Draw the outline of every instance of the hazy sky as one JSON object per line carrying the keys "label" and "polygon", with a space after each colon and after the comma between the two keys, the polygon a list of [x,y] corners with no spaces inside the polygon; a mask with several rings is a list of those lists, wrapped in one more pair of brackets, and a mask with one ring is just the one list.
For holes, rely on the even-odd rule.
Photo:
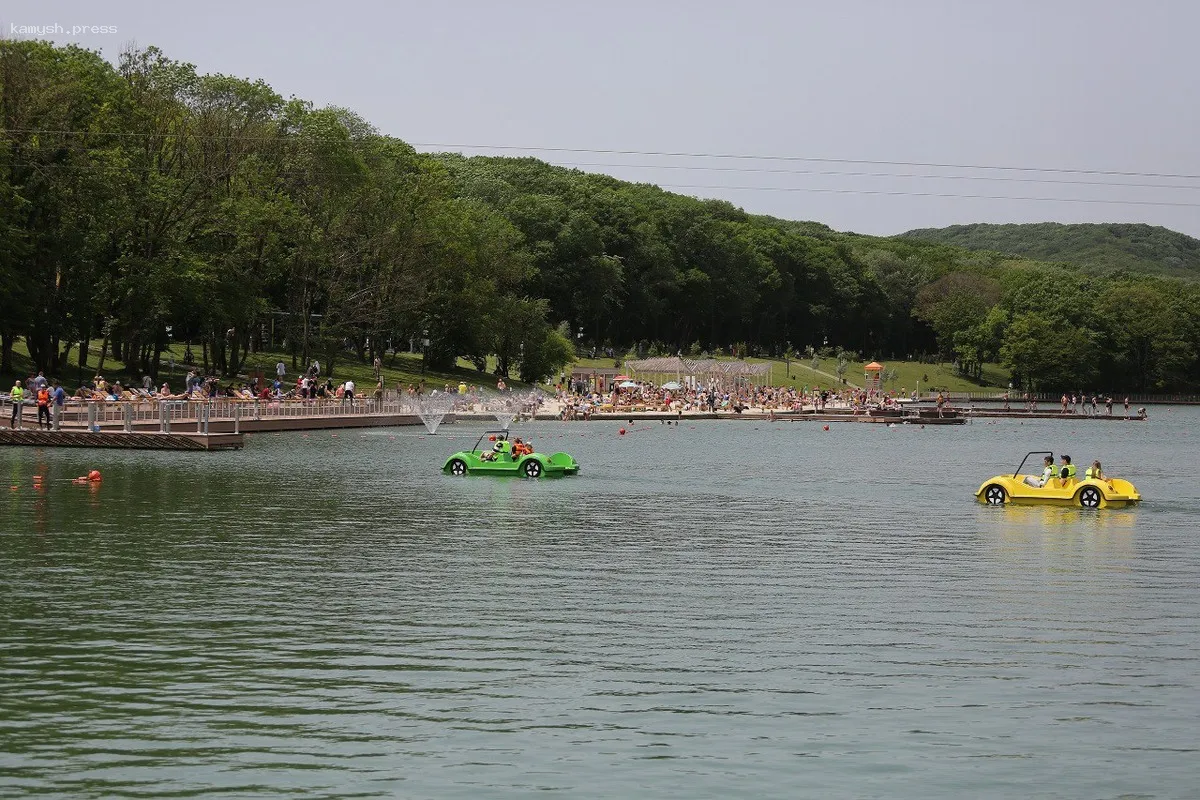
{"label": "hazy sky", "polygon": [[[1200,236],[1200,47],[1200,4],[1191,0],[1041,2],[934,0],[791,2],[648,0],[423,2],[227,2],[5,0],[0,9],[5,36],[13,25],[61,26],[65,31],[44,37],[98,49],[111,59],[127,44],[153,45],[201,70],[264,79],[283,94],[352,108],[384,132],[429,149],[526,154],[700,196],[724,198],[751,211],[822,222],[838,229],[880,234],[973,221],[1143,221]],[[923,167],[840,162],[835,159],[1156,174],[1179,177]],[[786,157],[780,160],[542,151],[538,148]],[[116,25],[116,33],[72,33],[73,26]],[[532,149],[495,151],[464,149],[465,144]],[[1025,198],[1002,200],[928,195],[980,195]]]}

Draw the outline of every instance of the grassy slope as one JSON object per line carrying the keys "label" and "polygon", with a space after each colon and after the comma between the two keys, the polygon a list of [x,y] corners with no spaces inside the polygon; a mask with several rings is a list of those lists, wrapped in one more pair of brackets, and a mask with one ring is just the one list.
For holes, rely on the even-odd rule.
{"label": "grassy slope", "polygon": [[[986,365],[984,372],[984,387],[955,374],[951,365],[910,362],[886,362],[884,366],[896,368],[899,375],[893,388],[914,391],[920,378],[922,389],[944,389],[957,392],[988,390],[1006,386],[1009,375],[997,365]],[[835,375],[836,361],[823,359],[816,373],[807,359],[791,361],[791,378],[785,378],[785,362],[781,359],[752,359],[753,363],[771,362],[771,384],[813,388],[836,388],[838,384]],[[489,388],[495,388],[494,359],[489,360],[488,373],[479,373],[468,361],[460,359],[457,369],[446,371],[429,371],[423,376],[428,389],[437,388],[447,383],[457,385],[460,381]],[[386,388],[418,383],[422,380],[420,355],[402,353],[384,360],[383,375]],[[334,364],[334,380],[354,379],[360,392],[371,391],[375,382],[371,366],[346,359]],[[282,353],[250,354],[242,371],[243,378],[252,370],[261,370],[267,379],[273,379],[277,362],[282,360],[288,368],[288,379],[293,383],[297,375],[291,368],[290,356]],[[177,345],[165,355],[158,382],[168,381],[175,392],[182,388],[187,369],[182,363],[183,346]],[[90,349],[89,370],[78,370],[75,358],[63,376],[48,376],[62,378],[66,387],[72,389],[95,375],[99,357],[98,346]],[[104,374],[108,382],[119,381],[126,385],[141,386],[141,374],[110,358],[106,359]],[[18,341],[14,348],[14,365],[22,379],[32,368],[23,342]],[[865,362],[851,362],[846,372],[848,386],[862,386]],[[613,359],[583,359],[574,363],[580,367],[613,367]],[[0,390],[7,390],[14,376],[0,376]],[[529,388],[529,384],[507,379],[506,384],[514,388]],[[168,370],[167,363],[172,354],[176,360],[175,369]],[[321,358],[323,369],[327,369],[328,362]]]}
{"label": "grassy slope", "polygon": [[[917,381],[921,380],[921,390],[940,389],[957,392],[980,391],[998,391],[1007,386],[1009,375],[1006,370],[992,363],[984,367],[984,386],[957,375],[951,365],[899,361],[882,363],[886,367],[896,368],[898,375],[895,385],[888,388],[905,389],[910,393],[917,388]],[[771,384],[803,387],[835,388],[838,384],[835,373],[836,360],[822,359],[818,372],[812,371],[810,360],[804,359],[790,361],[791,378],[785,379],[785,362],[781,359],[765,359],[749,358],[750,363],[771,362]],[[850,362],[845,375],[849,386],[861,386],[863,382],[865,362]],[[575,363],[580,367],[613,367],[613,359],[580,359]]]}
{"label": "grassy slope", "polygon": [[940,243],[970,249],[1012,254],[1048,261],[1070,263],[1094,272],[1108,272],[1120,269],[1168,276],[1200,278],[1200,240],[1162,227],[1139,224],[1071,224],[1045,223],[996,225],[979,223],[935,229],[919,229],[906,232],[899,237]]}
{"label": "grassy slope", "polygon": [[[386,388],[393,389],[400,383],[406,385],[419,383],[422,379],[420,354],[401,353],[384,359],[382,372]],[[466,360],[460,360],[457,368],[449,371],[429,371],[423,376],[428,389],[438,388],[447,383],[457,385],[460,381],[489,388],[495,388],[495,376],[478,372]],[[371,391],[375,383],[372,366],[352,360],[348,354],[334,366],[334,381],[354,380],[360,393]],[[249,354],[241,373],[244,378],[252,370],[261,370],[266,378],[274,379],[276,362],[283,361],[288,370],[288,378],[293,384],[298,374],[291,369],[291,356],[281,353]],[[158,382],[169,382],[173,391],[181,390],[188,369],[182,362],[184,345],[175,345],[170,352],[164,353]],[[62,376],[47,376],[52,379],[60,377],[67,388],[72,389],[96,375],[99,358],[98,341],[89,350],[89,368],[81,371],[77,366],[77,351],[73,352],[71,363]],[[118,380],[127,385],[141,386],[141,371],[127,369],[125,365],[108,357],[102,374],[110,383]],[[22,340],[14,345],[14,366],[22,379],[33,369]],[[4,392],[12,385],[13,375],[0,375]],[[516,388],[528,388],[527,384],[507,379],[507,385]],[[168,360],[173,354],[176,364],[173,370],[168,370]],[[323,370],[328,368],[328,360],[319,357]],[[230,381],[222,380],[224,386]]]}

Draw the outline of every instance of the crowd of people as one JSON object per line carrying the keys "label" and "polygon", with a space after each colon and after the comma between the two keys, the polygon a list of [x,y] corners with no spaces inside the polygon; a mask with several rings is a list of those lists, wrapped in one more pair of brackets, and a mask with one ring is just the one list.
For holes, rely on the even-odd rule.
{"label": "crowd of people", "polygon": [[[313,400],[335,400],[352,406],[359,397],[355,383],[352,379],[336,382],[328,378],[323,381],[310,371],[297,377],[295,383],[284,384],[282,380],[266,381],[254,376],[247,381],[224,384],[215,376],[204,376],[192,369],[186,376],[180,391],[173,391],[168,381],[156,386],[148,375],[143,378],[140,386],[124,386],[119,380],[110,382],[98,372],[92,380],[84,382],[69,395],[59,380],[49,381],[42,372],[31,374],[24,381],[16,380],[7,395],[12,407],[10,425],[18,426],[21,410],[36,403],[39,427],[51,427],[51,409],[55,406],[60,408],[71,402],[126,402],[205,401],[219,398],[252,401]],[[378,400],[384,393],[382,381],[377,381],[372,396]]]}
{"label": "crowd of people", "polygon": [[[759,385],[743,380],[729,381],[710,386],[693,383],[633,381],[612,382],[604,389],[579,380],[555,385],[555,399],[561,419],[587,419],[594,413],[612,411],[699,412],[820,412],[830,409],[849,410],[853,413],[898,409],[904,401],[918,401],[918,393],[904,390],[885,392],[848,387],[837,390]],[[41,372],[15,383],[10,393],[15,423],[19,407],[37,403],[40,424],[49,424],[50,408],[73,400],[111,402],[215,400],[219,398],[253,401],[337,401],[351,406],[362,397],[353,379],[336,382],[320,376],[316,362],[305,372],[286,382],[282,369],[272,381],[255,375],[246,381],[223,384],[217,377],[203,375],[195,369],[188,372],[179,391],[173,391],[168,381],[156,386],[149,376],[144,376],[140,386],[127,386],[118,381],[108,382],[101,373],[81,385],[69,397],[59,382],[49,382]],[[419,399],[441,393],[456,397],[456,409],[482,408],[485,390],[480,385],[449,384],[429,390],[424,382],[396,385],[396,396]],[[1100,415],[1101,404],[1107,416],[1114,415],[1113,397],[1064,393],[1060,400],[1061,414]],[[952,409],[949,395],[939,392],[929,397],[940,414]],[[377,379],[370,396],[382,400],[386,394],[382,377]],[[1024,394],[1024,409],[1032,412],[1037,410],[1035,396]],[[495,388],[502,397],[510,390],[500,377]],[[1124,397],[1124,416],[1131,416],[1130,398]],[[1003,395],[1003,410],[1011,410],[1009,392]],[[1146,408],[1137,408],[1138,417],[1146,417]]]}
{"label": "crowd of people", "polygon": [[[1081,413],[1086,416],[1100,416],[1099,405],[1103,404],[1106,416],[1113,416],[1114,403],[1113,396],[1104,395],[1102,400],[1100,395],[1094,394],[1089,397],[1081,393],[1063,394],[1060,399],[1060,414],[1073,414]],[[1123,400],[1124,415],[1128,418],[1130,414],[1131,405],[1129,396],[1125,396]],[[1138,415],[1145,417],[1145,408],[1138,408]]]}
{"label": "crowd of people", "polygon": [[[1114,400],[1111,395],[1091,394],[1090,396],[1082,392],[1075,393],[1063,393],[1059,400],[1060,415],[1069,415],[1100,416],[1100,405],[1104,405],[1105,415],[1111,417],[1114,412]],[[1020,398],[1023,403],[1023,411],[1034,413],[1038,411],[1038,402],[1036,396],[1026,391]],[[1003,410],[1007,411],[1012,410],[1012,402],[1009,391],[1002,395]],[[1128,419],[1131,415],[1131,400],[1126,395],[1123,400],[1124,416]],[[1140,406],[1136,411],[1139,417],[1146,418],[1146,409]]]}
{"label": "crowd of people", "polygon": [[[564,419],[585,419],[594,413],[602,411],[626,411],[707,412],[728,411],[739,413],[750,410],[773,412],[823,411],[831,407],[867,412],[872,410],[898,408],[905,391],[881,393],[857,389],[830,390],[759,385],[743,382],[713,386],[671,384],[659,385],[649,382],[631,382],[632,386],[611,385],[606,392],[593,389],[581,382],[556,386],[556,399],[562,410],[560,416]],[[943,396],[942,404],[949,403]]]}

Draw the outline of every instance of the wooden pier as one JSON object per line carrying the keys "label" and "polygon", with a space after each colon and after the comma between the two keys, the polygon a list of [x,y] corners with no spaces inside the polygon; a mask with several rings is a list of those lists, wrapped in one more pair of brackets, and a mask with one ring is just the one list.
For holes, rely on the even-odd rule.
{"label": "wooden pier", "polygon": [[75,447],[148,450],[182,450],[193,451],[241,449],[244,445],[244,435],[240,433],[183,433],[106,431],[94,432],[75,430],[62,430],[56,431],[33,428],[0,430],[0,446],[59,447]]}
{"label": "wooden pier", "polygon": [[1006,410],[990,408],[975,408],[964,411],[969,416],[975,418],[1000,419],[1051,419],[1065,421],[1105,420],[1110,421],[1147,421],[1147,416],[1118,414],[1113,415],[1101,414],[1096,415],[1063,413],[1056,411],[1042,411]]}

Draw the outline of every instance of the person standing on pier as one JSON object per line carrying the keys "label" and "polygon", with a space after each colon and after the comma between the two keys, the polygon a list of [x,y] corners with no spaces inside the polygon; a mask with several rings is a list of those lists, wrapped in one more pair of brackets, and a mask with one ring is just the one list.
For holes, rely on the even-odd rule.
{"label": "person standing on pier", "polygon": [[24,395],[24,391],[18,378],[15,382],[10,393],[10,399],[13,405],[10,427],[14,429],[17,428],[21,417],[21,408]]}
{"label": "person standing on pier", "polygon": [[37,422],[40,429],[43,425],[43,419],[47,430],[51,428],[50,413],[50,393],[48,387],[44,386],[38,389],[36,397],[37,411]]}

